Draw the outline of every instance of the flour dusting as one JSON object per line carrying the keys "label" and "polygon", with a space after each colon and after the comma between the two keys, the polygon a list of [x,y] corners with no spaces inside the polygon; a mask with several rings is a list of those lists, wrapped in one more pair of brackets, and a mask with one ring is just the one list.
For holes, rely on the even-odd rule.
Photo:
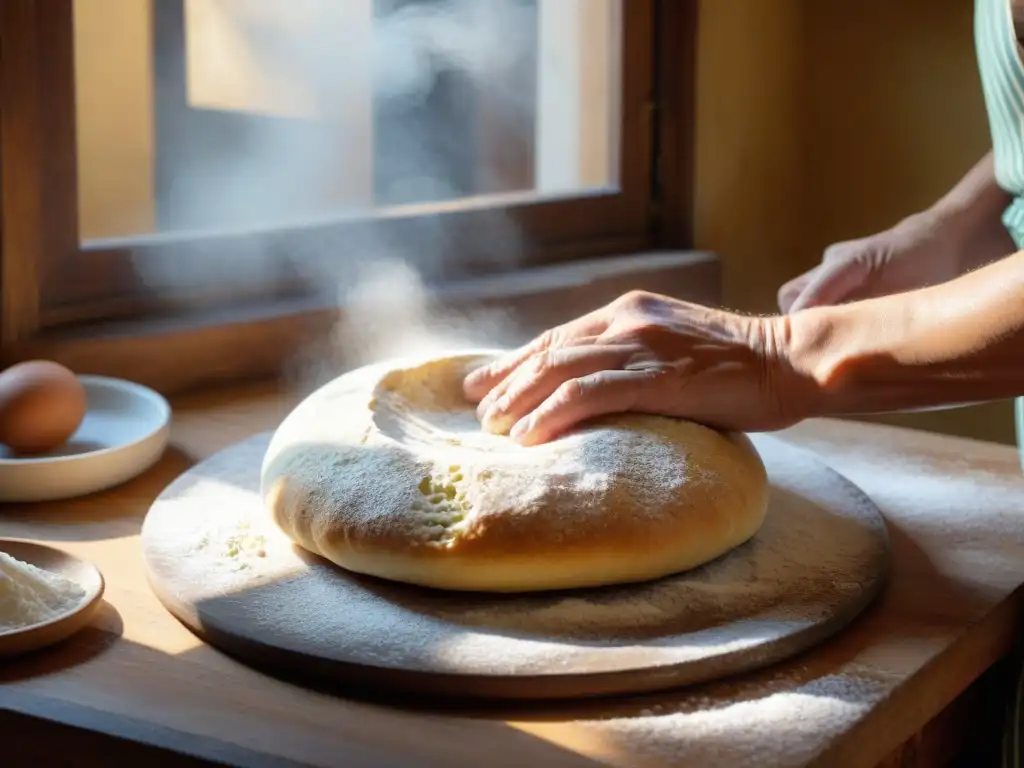
{"label": "flour dusting", "polygon": [[692,765],[707,768],[765,765],[781,768],[803,766],[820,756],[823,747],[846,731],[886,696],[898,679],[853,663],[841,673],[816,676],[798,665],[783,672],[744,682],[707,685],[685,697],[669,703],[648,705],[631,717],[608,719],[585,719],[578,725],[606,742],[630,745],[628,765],[632,768],[654,765]]}
{"label": "flour dusting", "polygon": [[[240,621],[283,643],[301,642],[307,652],[330,658],[347,657],[382,666],[466,674],[549,674],[613,670],[635,662],[640,649],[653,659],[686,663],[746,649],[760,649],[766,664],[772,658],[772,645],[862,604],[886,570],[887,548],[884,525],[871,503],[852,486],[827,472],[812,456],[770,438],[762,451],[774,483],[766,522],[754,539],[706,566],[675,576],[632,586],[525,595],[479,595],[428,590],[351,574],[292,545],[269,519],[259,494],[259,465],[269,437],[263,434],[214,456],[175,481],[152,507],[142,530],[143,551],[152,574],[167,588],[223,622]],[[240,532],[260,544],[229,555]]]}
{"label": "flour dusting", "polygon": [[14,631],[55,619],[73,609],[85,597],[85,590],[78,584],[60,575],[21,561],[4,552],[0,552],[0,633]]}
{"label": "flour dusting", "polygon": [[691,446],[725,442],[718,434],[693,424],[641,414],[614,415],[540,446],[525,448],[506,436],[482,431],[474,406],[463,397],[461,382],[467,372],[493,356],[465,353],[447,358],[418,358],[367,367],[338,378],[300,404],[279,426],[264,461],[263,480],[268,486],[280,479],[288,484],[288,502],[278,505],[279,525],[310,550],[329,554],[311,527],[323,534],[344,530],[355,540],[402,539],[413,545],[450,547],[463,536],[487,536],[486,531],[499,528],[506,543],[524,539],[517,526],[529,531],[533,557],[546,546],[563,555],[567,546],[591,540],[597,530],[608,530],[611,536],[636,530],[636,518],[647,520],[651,537],[677,528],[673,513],[704,486],[728,492],[703,454],[717,455],[713,449],[691,450]]}

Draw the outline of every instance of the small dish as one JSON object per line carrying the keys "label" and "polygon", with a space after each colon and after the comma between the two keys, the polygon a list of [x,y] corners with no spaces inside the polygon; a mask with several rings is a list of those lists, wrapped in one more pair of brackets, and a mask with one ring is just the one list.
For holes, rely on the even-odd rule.
{"label": "small dish", "polygon": [[20,457],[0,445],[0,502],[31,502],[72,498],[107,489],[132,479],[151,467],[161,456],[168,441],[171,409],[167,401],[155,391],[135,383],[108,377],[79,375],[87,395],[87,412],[78,430],[64,445],[46,454]]}
{"label": "small dish", "polygon": [[8,657],[25,653],[58,643],[72,636],[87,626],[92,620],[100,607],[105,585],[101,572],[93,565],[53,547],[17,539],[0,539],[0,550],[16,559],[62,576],[77,583],[85,590],[85,594],[75,608],[51,620],[19,629],[0,632],[0,657]]}

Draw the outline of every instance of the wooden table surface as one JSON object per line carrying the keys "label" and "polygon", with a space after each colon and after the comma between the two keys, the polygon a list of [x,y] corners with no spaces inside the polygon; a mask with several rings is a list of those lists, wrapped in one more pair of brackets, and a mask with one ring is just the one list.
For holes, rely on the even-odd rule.
{"label": "wooden table surface", "polygon": [[138,480],[104,494],[64,503],[0,506],[0,535],[52,543],[99,565],[107,580],[106,605],[94,625],[62,645],[0,665],[0,740],[5,746],[4,765],[21,765],[30,758],[49,764],[109,765],[119,758],[148,765],[200,764],[202,760],[244,765],[391,766],[696,766],[781,765],[874,766],[918,730],[1011,647],[1022,604],[1016,593],[1024,580],[1024,478],[1013,448],[872,425],[832,421],[809,422],[780,435],[812,450],[863,488],[883,510],[890,528],[895,560],[891,583],[873,607],[839,636],[806,654],[766,671],[689,690],[610,701],[519,706],[505,709],[344,698],[337,692],[313,692],[250,670],[202,644],[170,616],[149,592],[143,576],[138,533],[148,506],[165,485],[194,461],[256,432],[273,428],[295,401],[261,384],[177,400],[171,445],[160,463]]}

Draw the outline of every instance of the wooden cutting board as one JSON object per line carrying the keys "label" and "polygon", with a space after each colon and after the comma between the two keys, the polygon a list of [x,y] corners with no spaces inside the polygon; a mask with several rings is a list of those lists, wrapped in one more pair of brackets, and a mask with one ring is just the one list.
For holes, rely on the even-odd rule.
{"label": "wooden cutting board", "polygon": [[179,476],[152,505],[141,532],[149,584],[168,610],[205,641],[253,666],[300,679],[339,682],[408,693],[496,698],[565,698],[642,692],[701,682],[769,665],[819,643],[854,619],[879,591],[888,571],[888,539],[882,515],[862,492],[810,453],[767,436],[752,436],[768,470],[772,488],[766,522],[755,538],[717,560],[693,571],[641,585],[526,595],[448,594],[351,574],[292,545],[266,518],[258,491],[260,464],[271,434],[267,432],[219,452]]}

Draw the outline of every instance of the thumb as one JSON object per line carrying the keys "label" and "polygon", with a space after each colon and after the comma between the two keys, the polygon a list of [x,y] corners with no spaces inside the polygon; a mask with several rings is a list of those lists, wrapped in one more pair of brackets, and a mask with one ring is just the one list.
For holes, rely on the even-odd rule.
{"label": "thumb", "polygon": [[823,265],[813,274],[789,307],[788,313],[793,313],[811,307],[833,305],[839,303],[863,282],[863,270],[858,261],[844,261],[830,265]]}

